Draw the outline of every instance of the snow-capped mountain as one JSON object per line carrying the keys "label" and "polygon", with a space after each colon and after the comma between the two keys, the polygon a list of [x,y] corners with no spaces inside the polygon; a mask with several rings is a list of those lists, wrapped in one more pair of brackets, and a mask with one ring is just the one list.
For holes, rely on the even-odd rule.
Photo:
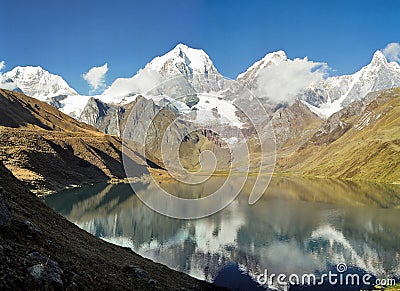
{"label": "snow-capped mountain", "polygon": [[[229,82],[218,72],[209,56],[202,49],[193,49],[183,44],[179,44],[164,55],[156,57],[131,78],[119,78],[107,89],[101,95],[93,96],[81,96],[73,89],[59,76],[50,73],[40,67],[17,67],[4,74],[4,79],[10,82],[1,86],[14,90],[19,89],[25,94],[47,102],[63,112],[79,120],[90,98],[93,97],[107,104],[123,105],[134,101],[138,95],[145,93],[157,103],[163,100],[173,101],[175,108],[180,111],[191,111],[190,107],[199,102],[198,93],[217,92],[224,88]],[[177,101],[173,100],[181,96],[185,97]],[[86,119],[88,114],[84,113]]]}
{"label": "snow-capped mountain", "polygon": [[[364,98],[369,92],[381,90],[400,86],[400,67],[398,63],[388,62],[383,54],[378,50],[374,55],[371,62],[353,75],[336,76],[325,79],[320,73],[318,81],[310,82],[314,79],[306,77],[307,83],[297,81],[301,74],[293,74],[292,68],[296,68],[296,64],[306,67],[311,72],[313,67],[322,64],[310,61],[306,58],[290,60],[283,50],[266,54],[262,59],[256,62],[243,73],[238,75],[236,83],[225,78],[218,72],[211,59],[203,50],[191,48],[183,44],[179,44],[164,55],[156,57],[136,73],[133,77],[116,79],[111,86],[100,95],[95,96],[81,96],[63,80],[60,76],[52,74],[40,67],[17,67],[10,71],[0,75],[0,87],[22,92],[37,99],[46,101],[65,113],[79,119],[91,97],[95,98],[106,104],[123,105],[133,101],[140,95],[145,95],[159,105],[164,102],[172,102],[172,107],[180,113],[186,114],[195,111],[210,107],[219,115],[232,116],[232,110],[225,112],[232,102],[240,108],[247,108],[255,114],[260,106],[259,102],[252,102],[252,95],[239,88],[244,86],[255,92],[259,96],[266,110],[271,113],[284,104],[285,96],[289,94],[294,95],[288,99],[294,102],[295,98],[301,99],[310,109],[321,116],[327,117],[356,100]],[[296,80],[297,89],[290,91],[285,84],[291,84],[292,78]],[[193,113],[191,115],[203,116],[201,112]],[[292,71],[291,75],[285,73],[288,69]],[[274,72],[273,79],[268,72]],[[211,95],[219,99],[214,101]],[[240,124],[239,120],[235,119],[236,124]],[[279,93],[284,96],[276,97]],[[286,78],[283,83],[281,78]],[[259,88],[261,83],[263,87]],[[229,103],[224,105],[225,101]]]}
{"label": "snow-capped mountain", "polygon": [[182,44],[178,44],[176,47],[164,55],[156,57],[149,63],[144,67],[154,70],[158,72],[166,78],[168,78],[178,74],[182,74],[189,78],[194,74],[200,74],[204,75],[208,74],[218,74],[218,72],[210,58],[202,49],[197,49],[191,48],[186,45]]}
{"label": "snow-capped mountain", "polygon": [[12,80],[23,93],[29,96],[34,97],[42,101],[44,101],[49,98],[61,95],[78,95],[78,93],[68,85],[66,81],[62,77],[50,73],[39,66],[37,67],[28,66],[24,67],[16,67],[12,70],[3,74],[4,78],[7,79]]}
{"label": "snow-capped mountain", "polygon": [[248,86],[256,79],[258,75],[261,70],[272,65],[273,64],[277,64],[282,61],[287,61],[287,57],[285,52],[281,50],[278,51],[269,53],[264,56],[261,60],[257,61],[252,65],[244,72],[238,75],[236,80],[242,84],[246,86]]}
{"label": "snow-capped mountain", "polygon": [[[152,101],[155,106],[164,106],[175,113],[183,115],[188,122],[204,125],[211,125],[225,127],[243,125],[235,114],[236,109],[232,102],[223,99],[219,92],[227,87],[232,82],[220,75],[209,56],[202,49],[194,49],[182,44],[178,45],[164,55],[156,57],[140,70],[131,78],[119,78],[102,94],[96,97],[100,102],[93,100],[87,104],[81,113],[81,119],[109,133],[120,134],[117,124],[123,117],[115,113],[120,111],[124,111],[131,102],[135,102],[139,96],[145,96],[144,100]],[[108,103],[109,107],[103,103]]]}
{"label": "snow-capped mountain", "polygon": [[[310,61],[307,57],[301,58],[289,59],[284,51],[279,51],[270,53],[266,55],[260,60],[256,62],[243,73],[238,75],[237,80],[238,82],[231,87],[226,93],[227,99],[230,96],[239,96],[235,98],[237,103],[242,102],[243,106],[260,107],[260,101],[267,110],[272,112],[281,107],[291,105],[298,99],[298,95],[314,82],[322,80],[326,73],[327,66],[325,63]],[[258,97],[255,103],[251,97],[250,100],[240,100],[240,91],[244,92],[250,90],[247,95],[249,96],[253,95]],[[244,86],[246,89],[240,88]]]}
{"label": "snow-capped mountain", "polygon": [[64,113],[78,119],[89,98],[88,96],[81,96],[72,88],[68,84],[61,76],[53,74],[40,67],[27,66],[25,67],[16,67],[12,70],[3,74],[2,77],[9,83],[1,83],[0,87],[7,89],[7,86],[16,88],[10,90],[22,92],[27,95],[46,102],[50,104]]}
{"label": "snow-capped mountain", "polygon": [[363,99],[368,93],[400,86],[400,65],[395,62],[388,62],[385,56],[378,49],[374,54],[371,62],[360,70],[352,75],[347,75],[330,77],[320,82],[318,82],[306,89],[304,94],[300,98],[312,105],[311,109],[320,114],[327,117],[347,106],[353,101]]}
{"label": "snow-capped mountain", "polygon": [[[172,98],[180,96],[208,92],[217,92],[225,88],[229,81],[219,74],[212,61],[208,55],[203,50],[191,48],[183,44],[178,44],[175,48],[168,52],[164,55],[156,57],[135,75],[131,78],[121,78],[116,80],[102,95],[101,100],[112,100],[116,103],[121,102],[124,98],[138,94],[142,94],[151,91],[151,95],[165,94]],[[170,80],[166,84],[162,85],[166,80]]]}
{"label": "snow-capped mountain", "polygon": [[[254,91],[256,95],[262,98],[265,95],[280,100],[291,100],[300,99],[316,113],[324,117],[328,117],[334,113],[347,106],[353,101],[363,99],[368,93],[400,86],[400,65],[395,62],[388,62],[382,52],[378,50],[374,54],[371,62],[352,75],[346,75],[323,78],[310,83],[306,86],[296,88],[298,92],[293,96],[294,91],[286,90],[285,82],[282,82],[286,73],[290,75],[289,66],[296,61],[308,62],[312,67],[313,63],[317,66],[322,63],[316,63],[310,62],[307,58],[291,60],[287,58],[285,52],[281,51],[270,53],[260,60],[256,62],[243,73],[238,75],[237,81],[248,88]],[[292,92],[293,98],[286,96],[283,99],[276,95],[280,92],[285,92],[285,96]],[[277,71],[281,74],[268,74],[268,69]],[[295,79],[293,83],[299,83],[299,78],[302,77],[300,73]],[[237,90],[230,89],[227,93],[235,95]],[[281,86],[280,90],[275,90],[275,84]],[[259,88],[262,83],[264,88]],[[286,67],[286,70],[280,68]]]}

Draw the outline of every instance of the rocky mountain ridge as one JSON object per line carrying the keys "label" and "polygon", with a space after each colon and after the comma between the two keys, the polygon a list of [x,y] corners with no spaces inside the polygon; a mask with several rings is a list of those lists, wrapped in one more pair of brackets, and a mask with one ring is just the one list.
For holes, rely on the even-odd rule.
{"label": "rocky mountain ridge", "polygon": [[386,58],[381,51],[376,51],[373,56],[371,62],[352,75],[335,76],[314,84],[305,90],[304,95],[299,97],[315,107],[314,108],[321,114],[328,117],[332,114],[347,106],[352,102],[356,100],[362,100],[369,93],[400,86],[400,65],[395,62],[388,62]]}
{"label": "rocky mountain ridge", "polygon": [[[140,70],[131,78],[121,78],[114,81],[101,95],[93,96],[77,96],[76,92],[59,76],[51,74],[39,67],[17,67],[10,71],[3,74],[3,79],[7,79],[8,83],[2,83],[4,87],[10,87],[13,83],[17,86],[14,90],[19,90],[28,95],[46,101],[62,111],[78,119],[91,97],[98,99],[104,103],[111,104],[125,104],[134,100],[137,95],[148,93],[150,98],[163,95],[173,99],[179,96],[187,96],[182,101],[184,111],[189,109],[185,106],[193,107],[198,101],[198,95],[202,93],[216,93],[226,100],[234,100],[241,96],[231,96],[238,94],[234,82],[225,78],[220,74],[210,58],[203,50],[191,48],[183,44],[179,44],[164,55],[156,57]],[[371,92],[400,86],[400,66],[395,62],[388,62],[382,52],[376,51],[370,63],[354,74],[348,75],[329,77],[304,88],[297,98],[306,101],[312,110],[321,115],[327,117],[356,100],[360,100]],[[248,68],[244,73],[238,75],[236,81],[249,89],[254,90],[257,86],[256,78],[260,78],[260,72],[273,67],[292,62],[286,55],[284,51],[276,51],[268,54]],[[159,85],[169,79],[168,85]],[[264,101],[264,106],[269,107],[268,101]]]}
{"label": "rocky mountain ridge", "polygon": [[349,179],[360,179],[372,180],[381,182],[396,183],[400,182],[399,170],[400,134],[399,130],[400,126],[400,87],[369,94],[363,101],[356,100],[347,107],[336,113],[324,122],[319,130],[305,143],[290,155],[278,160],[278,171],[285,171],[296,174],[327,177],[335,177]]}
{"label": "rocky mountain ridge", "polygon": [[[2,112],[0,119],[0,159],[12,173],[39,194],[43,194],[61,190],[72,185],[80,185],[86,183],[93,183],[115,179],[125,179],[126,175],[122,163],[122,144],[120,139],[114,136],[103,134],[93,127],[84,123],[79,122],[57,110],[48,104],[22,94],[0,89],[0,105]],[[133,155],[129,157],[136,166],[139,177],[146,164],[141,157]]]}

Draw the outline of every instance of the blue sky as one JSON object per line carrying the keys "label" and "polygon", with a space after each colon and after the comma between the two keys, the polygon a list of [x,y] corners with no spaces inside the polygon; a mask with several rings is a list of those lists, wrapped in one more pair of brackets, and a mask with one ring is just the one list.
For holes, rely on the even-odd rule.
{"label": "blue sky", "polygon": [[94,66],[100,66],[107,62],[109,69],[106,80],[108,86],[118,77],[130,77],[154,57],[163,54],[180,42],[196,48],[202,48],[209,54],[217,68],[223,75],[233,78],[267,53],[281,49],[291,58],[308,56],[310,60],[326,62],[338,74],[352,73],[369,62],[375,50],[384,48],[388,43],[400,41],[400,0],[360,1],[313,1],[309,0],[281,1],[209,1],[179,0],[157,1],[153,0],[135,1],[91,1],[73,0],[65,1],[43,0],[1,1],[0,20],[0,59],[5,61],[7,71],[18,65],[39,65],[53,73],[62,75],[67,82],[80,93],[87,94],[90,88],[81,75]]}

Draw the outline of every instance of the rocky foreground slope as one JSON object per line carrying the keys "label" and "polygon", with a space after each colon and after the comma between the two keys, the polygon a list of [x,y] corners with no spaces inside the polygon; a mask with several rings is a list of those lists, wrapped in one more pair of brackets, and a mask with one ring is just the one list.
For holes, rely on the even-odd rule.
{"label": "rocky foreground slope", "polygon": [[45,205],[6,169],[1,161],[0,164],[0,290],[7,290],[103,290],[213,290],[217,287],[172,270],[163,265],[157,264],[134,253],[129,249],[116,246],[101,240],[80,229]]}
{"label": "rocky foreground slope", "polygon": [[[70,185],[77,185],[85,183],[92,183],[114,179],[121,179],[126,178],[122,163],[121,140],[117,137],[104,134],[93,127],[80,122],[62,113],[48,104],[22,94],[5,90],[0,90],[0,106],[2,113],[0,117],[0,160],[18,179],[27,183],[31,189],[41,194],[62,189]],[[141,157],[135,155],[131,157],[139,176],[146,164]]]}

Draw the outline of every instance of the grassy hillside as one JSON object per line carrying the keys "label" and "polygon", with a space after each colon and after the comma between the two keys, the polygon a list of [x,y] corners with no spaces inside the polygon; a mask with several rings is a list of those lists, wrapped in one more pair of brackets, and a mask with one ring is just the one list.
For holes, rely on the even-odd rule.
{"label": "grassy hillside", "polygon": [[305,175],[354,179],[363,179],[383,182],[400,183],[400,88],[380,92],[377,97],[357,114],[343,114],[339,121],[340,126],[331,132],[314,134],[313,138],[289,156],[279,159],[277,165],[277,170],[281,172],[287,172]]}
{"label": "grassy hillside", "polygon": [[[36,192],[42,194],[62,189],[69,185],[74,185],[126,178],[122,163],[122,144],[119,138],[103,134],[91,126],[81,123],[57,110],[48,104],[22,94],[0,89],[0,108],[1,112],[0,119],[0,161],[19,179],[25,182]],[[145,163],[137,156],[132,155],[132,159],[138,171],[138,176],[142,172]]]}
{"label": "grassy hillside", "polygon": [[20,93],[8,91],[9,90],[0,89],[0,106],[1,110],[0,121],[1,126],[13,128],[28,128],[34,130],[43,130],[69,132],[94,133],[99,133],[94,127],[77,121],[71,117],[59,111],[52,106],[46,103]]}

